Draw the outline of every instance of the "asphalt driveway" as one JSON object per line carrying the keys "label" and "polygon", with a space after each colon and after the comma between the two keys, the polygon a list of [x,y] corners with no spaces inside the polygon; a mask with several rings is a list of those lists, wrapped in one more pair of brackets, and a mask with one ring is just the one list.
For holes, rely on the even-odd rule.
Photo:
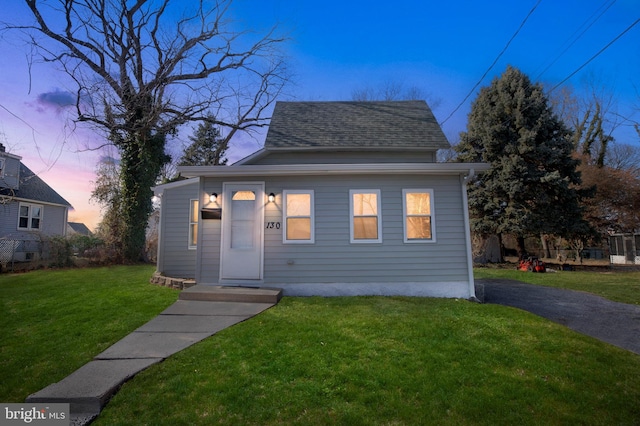
{"label": "asphalt driveway", "polygon": [[513,280],[499,279],[476,280],[477,294],[484,303],[491,303],[519,308],[563,325],[576,331],[630,351],[640,355],[640,306],[614,302],[593,294],[582,292],[528,284]]}

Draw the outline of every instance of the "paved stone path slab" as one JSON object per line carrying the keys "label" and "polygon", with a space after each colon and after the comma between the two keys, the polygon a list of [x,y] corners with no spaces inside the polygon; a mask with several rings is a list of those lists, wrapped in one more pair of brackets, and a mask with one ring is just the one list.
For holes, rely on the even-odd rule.
{"label": "paved stone path slab", "polygon": [[222,316],[255,315],[273,306],[272,303],[221,302],[215,301],[202,301],[178,300],[164,311],[160,315],[213,315]]}
{"label": "paved stone path slab", "polygon": [[[96,356],[93,360],[59,382],[52,384],[28,397],[26,402],[70,403],[71,424],[80,426],[88,424],[96,418],[112,396],[117,392],[121,385],[139,372],[196,343],[228,327],[248,319],[275,305],[278,299],[273,303],[253,302],[179,300],[156,317]],[[256,300],[250,289],[242,289],[241,296],[250,298],[244,300]],[[258,301],[263,295],[264,291],[258,291],[257,296]],[[223,295],[225,299],[229,299],[229,292],[225,291]],[[207,291],[208,298],[212,292]]]}
{"label": "paved stone path slab", "polygon": [[166,358],[212,335],[214,333],[184,333],[180,332],[172,333],[162,332],[144,333],[134,332],[116,343],[106,350],[95,357],[95,359],[123,359]]}
{"label": "paved stone path slab", "polygon": [[178,315],[166,315],[162,314],[136,330],[129,337],[139,333],[207,333],[209,334],[216,333],[223,329],[250,318],[252,316],[221,316],[216,318],[216,321],[211,321],[210,316]]}

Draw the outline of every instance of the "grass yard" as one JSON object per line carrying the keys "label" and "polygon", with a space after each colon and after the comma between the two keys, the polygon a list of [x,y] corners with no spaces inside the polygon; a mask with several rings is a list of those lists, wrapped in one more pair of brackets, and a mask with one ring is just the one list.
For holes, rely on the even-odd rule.
{"label": "grass yard", "polygon": [[154,317],[177,299],[179,293],[175,290],[149,285],[149,279],[155,268],[151,266],[121,267],[34,271],[29,273],[0,275],[0,315],[2,322],[0,333],[0,402],[23,402],[28,395],[64,378],[114,343]]}
{"label": "grass yard", "polygon": [[[640,357],[522,311],[506,307],[477,304],[461,300],[393,297],[285,298],[278,305],[249,320],[225,330],[140,373],[122,387],[94,424],[99,425],[225,425],[299,425],[506,424],[639,424],[640,418]],[[65,376],[162,310],[178,297],[175,291],[147,284],[153,268],[138,266],[74,271],[42,272],[0,277],[3,323],[0,345],[0,402],[21,402],[29,394]]]}
{"label": "grass yard", "polygon": [[342,424],[346,425],[485,424],[637,424],[640,418],[640,358],[527,313],[505,307],[476,304],[464,301],[417,298],[354,297],[350,298],[284,298],[279,305],[250,320],[226,330],[144,372],[122,388],[99,418],[97,425],[127,425],[133,417],[139,424],[308,425]]}
{"label": "grass yard", "polygon": [[589,292],[619,302],[640,305],[640,272],[598,272],[564,271],[545,273],[535,273],[515,270],[515,265],[508,269],[485,267],[474,269],[474,275],[476,279],[493,278],[511,279],[533,284]]}

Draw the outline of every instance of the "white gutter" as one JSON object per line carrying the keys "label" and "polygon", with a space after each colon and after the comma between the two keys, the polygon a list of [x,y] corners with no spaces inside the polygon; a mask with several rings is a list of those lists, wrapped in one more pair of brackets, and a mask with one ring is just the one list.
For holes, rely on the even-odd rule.
{"label": "white gutter", "polygon": [[356,164],[351,163],[347,164],[304,164],[258,165],[216,166],[186,166],[178,167],[178,172],[185,177],[198,177],[269,176],[293,176],[297,175],[312,176],[335,174],[413,174],[436,175],[467,175],[473,171],[484,171],[489,169],[489,164],[483,163],[372,163]]}

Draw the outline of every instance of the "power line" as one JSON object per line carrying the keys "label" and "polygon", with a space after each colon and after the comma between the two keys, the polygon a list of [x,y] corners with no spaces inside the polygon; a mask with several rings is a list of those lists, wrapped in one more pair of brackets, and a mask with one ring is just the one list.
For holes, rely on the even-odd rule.
{"label": "power line", "polygon": [[449,116],[440,123],[441,126],[448,121],[467,100],[474,93],[475,89],[479,86],[490,71],[495,65],[505,52],[508,48],[511,43],[515,38],[523,27],[529,18],[541,2],[543,0],[538,0],[536,4],[532,8],[521,23],[520,25],[493,62],[478,81],[464,98],[449,115]]}
{"label": "power line", "polygon": [[560,82],[553,87],[549,92],[552,92],[580,71],[594,59],[602,53],[608,48],[636,25],[640,22],[640,18],[639,18],[624,30],[617,36],[595,54]]}
{"label": "power line", "polygon": [[[566,48],[559,53],[552,62],[548,65],[536,76],[535,80],[539,80],[542,75],[552,66],[583,36],[604,14],[613,4],[615,4],[616,0],[606,0],[582,25],[565,41],[565,44],[569,42],[575,35],[576,37],[569,44]],[[594,19],[594,17],[598,11],[604,7],[608,1],[611,1],[601,13]],[[586,25],[589,20],[592,20],[577,36],[576,35],[580,29]]]}

